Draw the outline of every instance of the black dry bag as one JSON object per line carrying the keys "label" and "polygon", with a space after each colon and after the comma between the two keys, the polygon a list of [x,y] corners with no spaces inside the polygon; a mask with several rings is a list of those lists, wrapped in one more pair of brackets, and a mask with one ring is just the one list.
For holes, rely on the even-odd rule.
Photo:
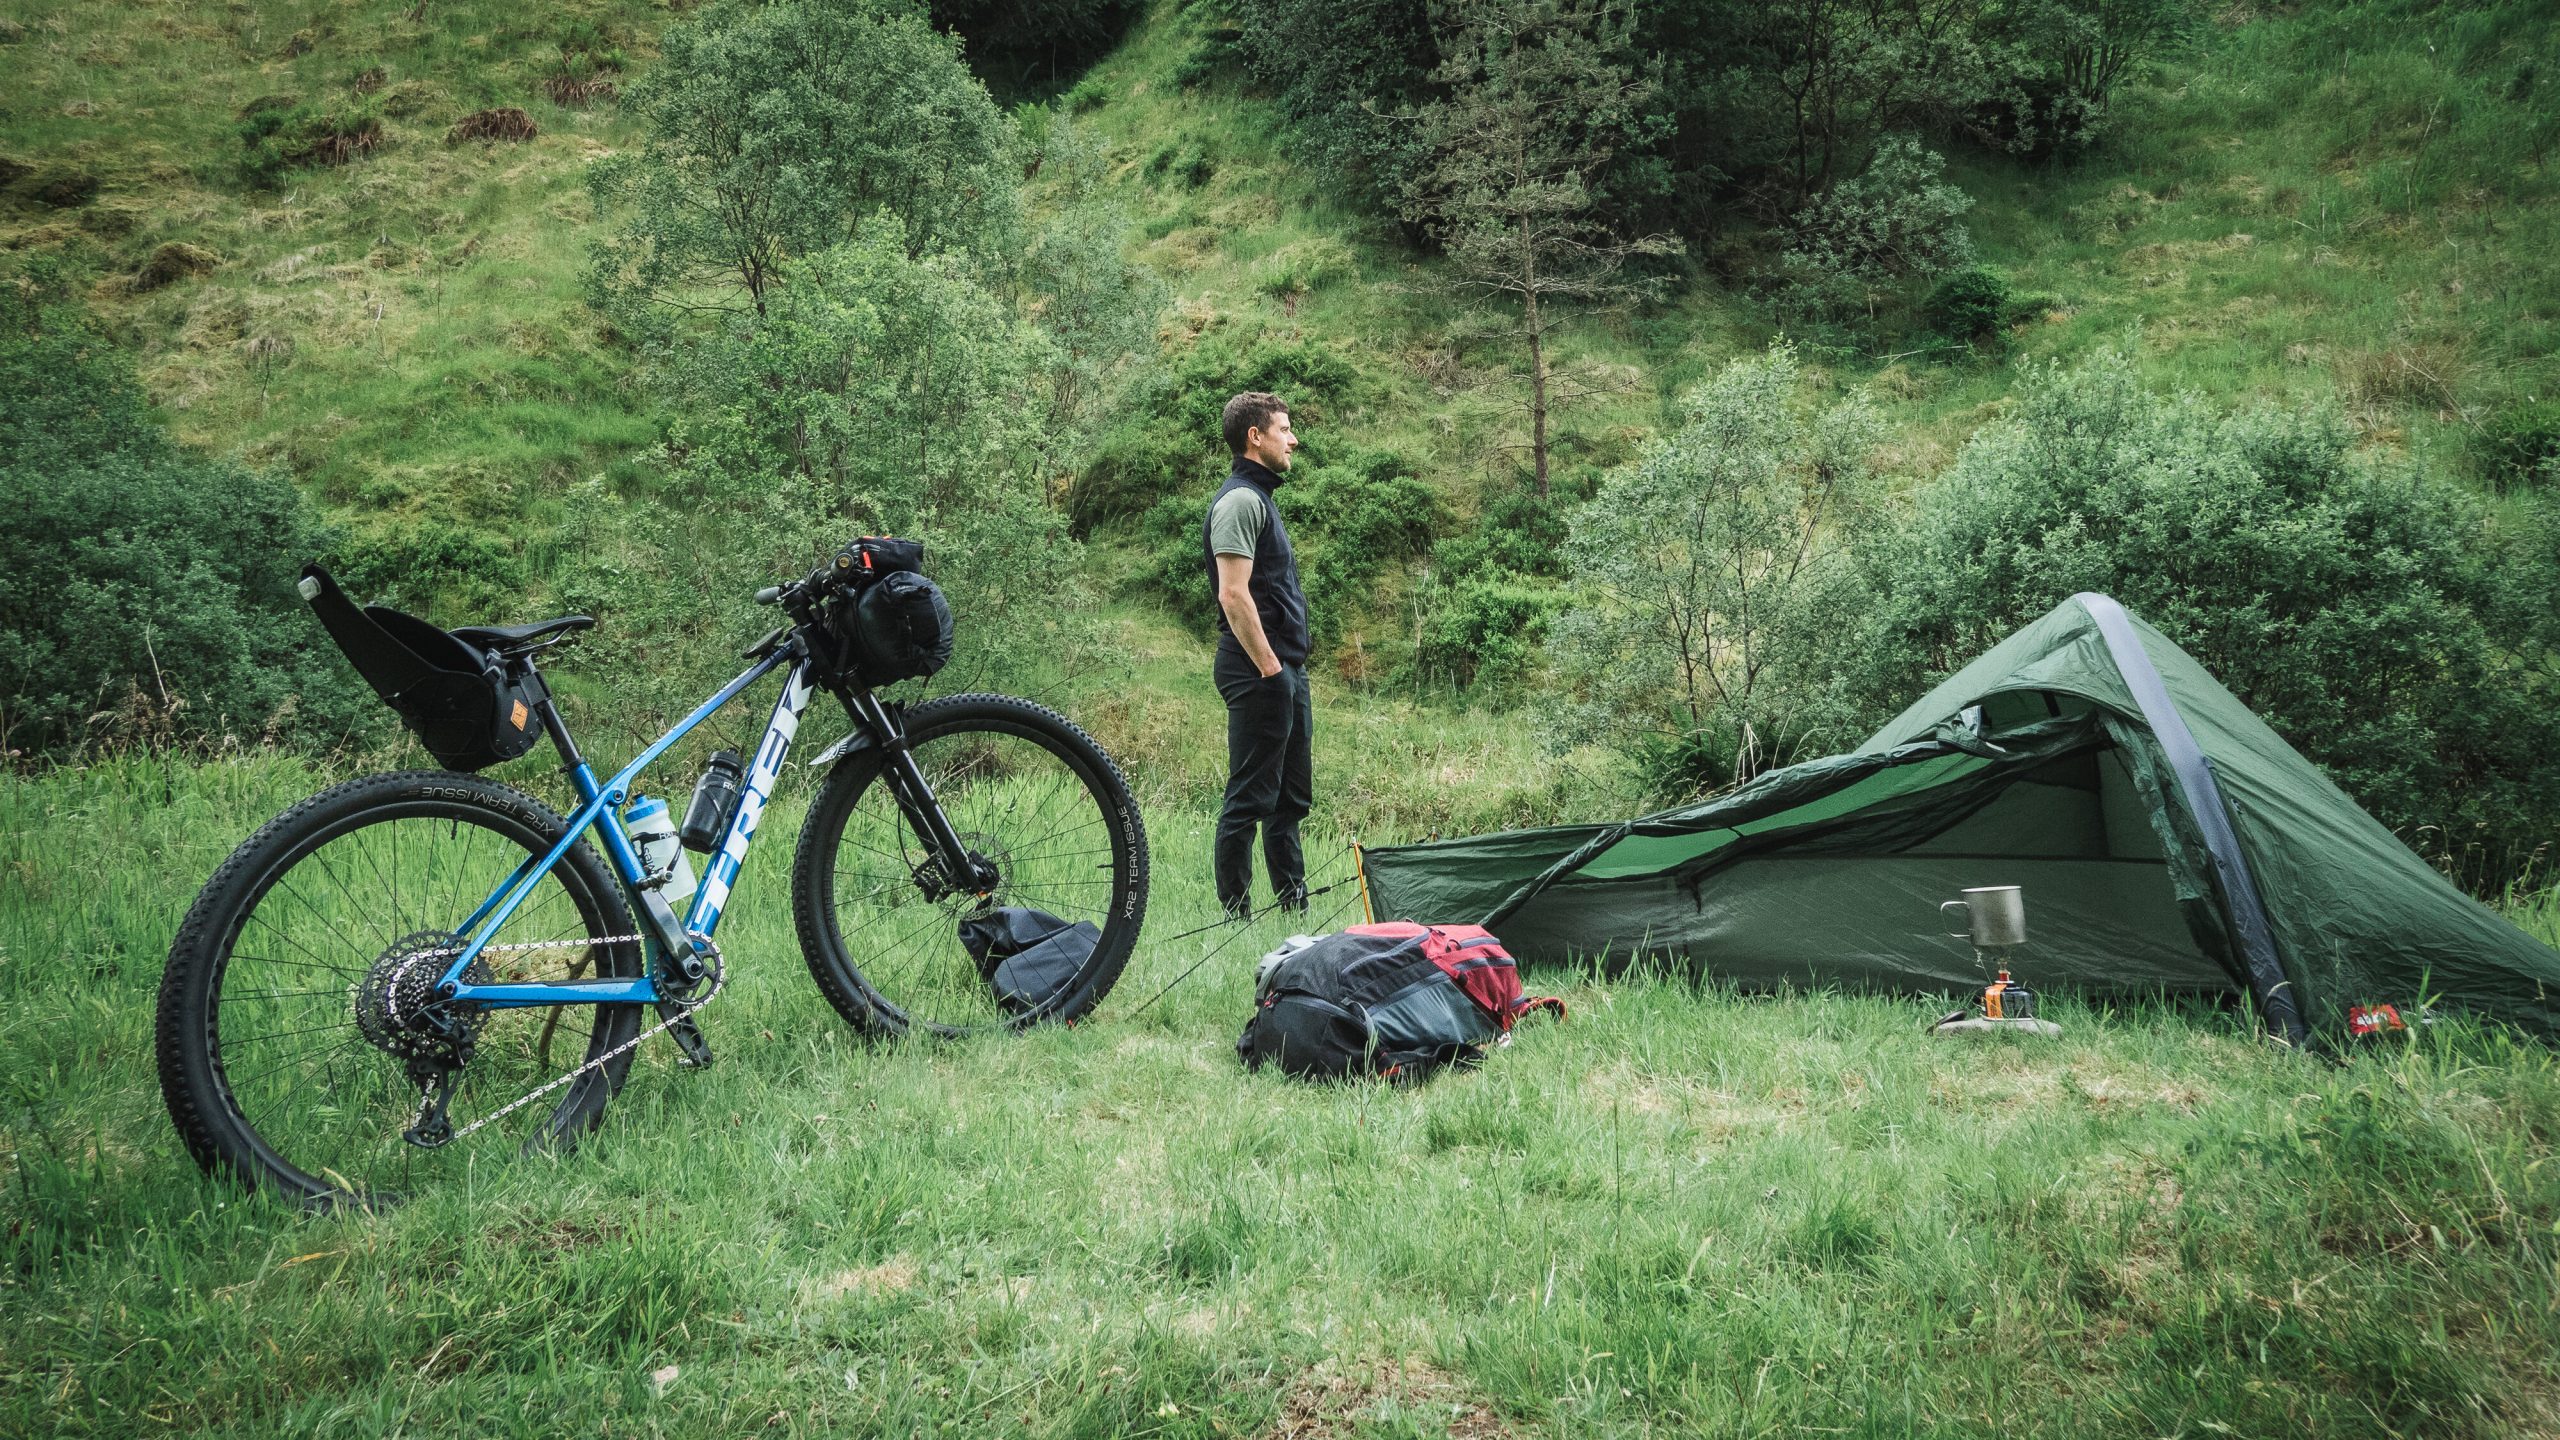
{"label": "black dry bag", "polygon": [[1099,944],[1099,930],[1091,922],[1069,922],[1029,906],[990,909],[961,921],[958,935],[1002,1009],[1016,1017],[1059,1008]]}

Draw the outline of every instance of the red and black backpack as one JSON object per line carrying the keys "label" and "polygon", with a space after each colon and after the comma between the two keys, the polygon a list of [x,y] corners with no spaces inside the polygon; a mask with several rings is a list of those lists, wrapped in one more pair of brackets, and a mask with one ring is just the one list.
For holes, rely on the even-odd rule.
{"label": "red and black backpack", "polygon": [[1264,975],[1256,994],[1256,1008],[1236,1046],[1249,1070],[1270,1064],[1297,1078],[1315,1080],[1377,1075],[1404,1084],[1418,1083],[1445,1065],[1476,1065],[1522,1016],[1544,1008],[1561,1020],[1566,1010],[1560,999],[1523,997],[1514,959],[1483,927],[1388,923],[1354,926],[1285,956]]}

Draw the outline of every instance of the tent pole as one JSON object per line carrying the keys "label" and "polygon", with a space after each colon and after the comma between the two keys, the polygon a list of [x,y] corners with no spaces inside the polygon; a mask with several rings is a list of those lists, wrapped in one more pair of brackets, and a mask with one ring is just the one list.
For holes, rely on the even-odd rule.
{"label": "tent pole", "polygon": [[2310,1038],[2279,958],[2264,905],[2211,765],[2176,706],[2123,606],[2105,595],[2085,591],[2072,598],[2090,615],[2160,747],[2211,855],[2244,965],[2271,1028],[2290,1044],[2301,1046]]}

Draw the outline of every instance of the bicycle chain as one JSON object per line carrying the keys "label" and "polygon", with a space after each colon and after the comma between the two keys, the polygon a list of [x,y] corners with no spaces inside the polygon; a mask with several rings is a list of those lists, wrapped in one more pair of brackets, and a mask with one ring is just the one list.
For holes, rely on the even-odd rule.
{"label": "bicycle chain", "polygon": [[[725,987],[725,969],[718,945],[706,937],[688,934],[707,951],[711,988],[696,1001],[672,1000],[676,1013],[604,1054],[597,1056],[463,1127],[436,1148],[452,1145],[627,1053],[648,1040],[673,1028],[706,1007]],[[581,947],[643,941],[644,936],[630,935],[484,946],[482,954],[495,950],[519,952],[539,949]],[[435,1100],[432,1089],[423,1096],[411,1129],[423,1124]]]}

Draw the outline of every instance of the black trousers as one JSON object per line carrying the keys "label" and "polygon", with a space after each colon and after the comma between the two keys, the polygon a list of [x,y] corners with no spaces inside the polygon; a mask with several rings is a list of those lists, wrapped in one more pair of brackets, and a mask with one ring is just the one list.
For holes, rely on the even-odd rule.
{"label": "black trousers", "polygon": [[1312,806],[1311,698],[1303,666],[1285,664],[1279,674],[1265,679],[1239,648],[1221,645],[1217,654],[1213,677],[1228,709],[1229,778],[1213,845],[1214,883],[1219,900],[1232,913],[1249,907],[1253,838],[1259,827],[1274,898],[1283,905],[1305,905],[1305,865],[1298,827]]}

